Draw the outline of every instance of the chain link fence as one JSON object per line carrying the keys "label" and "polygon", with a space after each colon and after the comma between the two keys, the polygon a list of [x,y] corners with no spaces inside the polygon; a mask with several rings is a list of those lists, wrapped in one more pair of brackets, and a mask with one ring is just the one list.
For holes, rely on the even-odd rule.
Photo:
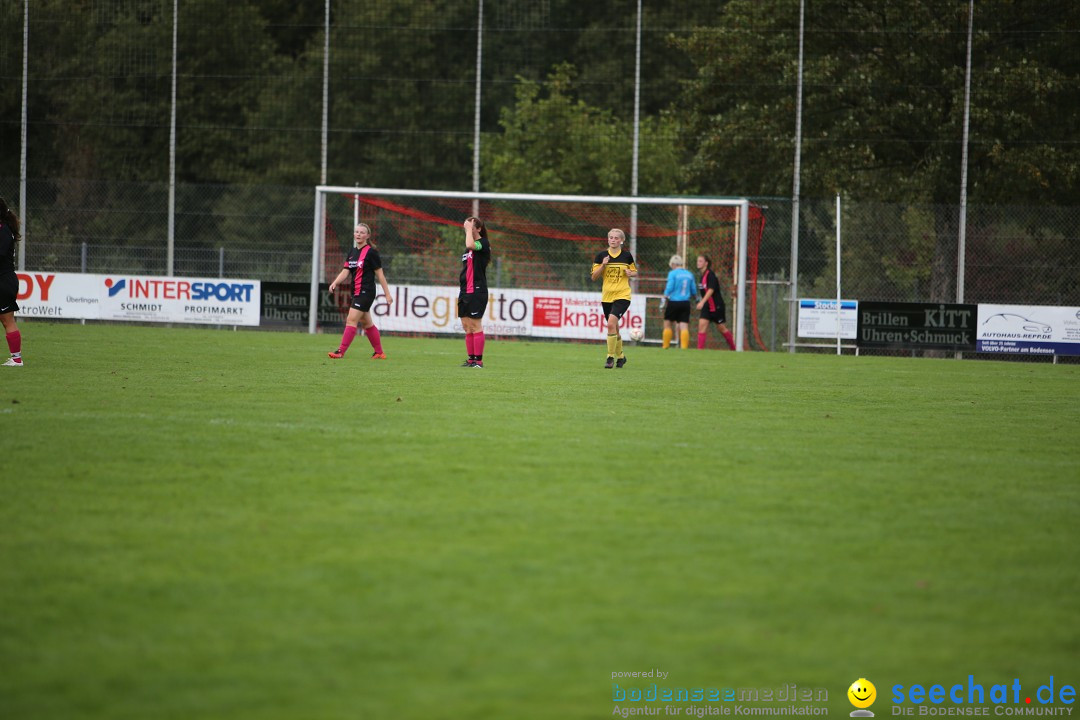
{"label": "chain link fence", "polygon": [[[960,206],[897,204],[841,200],[841,286],[844,299],[895,302],[957,302]],[[1080,207],[969,206],[966,219],[963,303],[981,303],[1079,306],[1080,294]],[[761,252],[756,322],[759,328],[768,328],[766,348],[780,351],[787,338],[788,319],[786,302],[790,267],[791,201],[766,201],[767,222]],[[827,299],[836,297],[836,200],[801,200],[800,205],[798,297]],[[783,294],[777,295],[771,282],[783,283]]]}
{"label": "chain link fence", "polygon": [[[166,275],[167,188],[164,184],[61,180],[30,182],[28,188],[25,253],[27,270]],[[248,278],[284,282],[310,281],[313,192],[311,188],[234,185],[181,185],[177,187],[175,274],[187,276]],[[958,206],[893,204],[844,201],[841,206],[841,279],[844,298],[902,302],[956,302],[959,210]],[[972,207],[968,208],[965,255],[964,302],[1080,306],[1080,207]],[[764,225],[748,270],[746,347],[774,351],[787,349],[790,290],[791,201],[783,199],[757,199]],[[625,226],[627,218],[604,214],[573,230],[596,235],[596,243],[569,242],[536,234],[523,241],[510,233],[494,261],[492,280],[496,287],[540,287],[568,290],[595,290],[588,276],[591,260],[603,245],[603,225]],[[675,233],[660,232],[638,239],[642,272],[638,292],[662,294],[668,256],[684,250],[691,270],[697,253],[711,255],[733,313],[735,236],[729,228],[695,236],[692,230],[682,249]],[[835,200],[801,200],[800,211],[798,297],[835,298],[836,286]],[[375,229],[391,283],[456,283],[459,253],[455,243],[408,241],[408,233],[389,223]],[[351,207],[344,198],[334,217],[334,244],[328,248],[329,263],[351,242]],[[654,217],[642,209],[642,227],[667,228],[675,223],[670,207]],[[498,210],[525,217],[525,207]],[[499,240],[499,222],[492,222],[493,239]]]}
{"label": "chain link fence", "polygon": [[[714,2],[645,3],[641,17],[625,3],[560,0],[463,0],[446,3],[334,0],[328,19],[323,4],[217,3],[206,0],[98,0],[88,3],[43,0],[0,4],[0,25],[9,30],[0,48],[0,191],[23,217],[25,266],[29,270],[164,275],[168,272],[170,223],[174,226],[173,273],[306,283],[310,278],[314,184],[468,190],[545,193],[632,194],[632,176],[641,195],[680,194],[689,169],[704,193],[770,193],[789,184],[794,110],[765,112],[795,97],[791,74],[754,80],[690,59],[696,46],[760,48],[749,55],[791,70],[796,56],[795,5],[760,16],[751,27],[726,24]],[[957,298],[959,207],[843,200],[842,295],[861,300],[951,302]],[[963,299],[967,301],[1080,306],[1079,207],[973,206],[967,209]],[[792,215],[791,198],[754,198],[764,224],[751,242],[745,347],[783,352],[790,333]],[[538,236],[496,254],[492,280],[500,286],[594,289],[587,272],[596,248]],[[802,198],[799,216],[798,297],[835,296],[835,201]],[[641,238],[639,293],[661,293],[670,254],[711,255],[733,315],[735,255],[731,232],[718,232],[680,244],[674,233]],[[404,236],[378,230],[392,283],[454,282],[457,252],[438,242],[407,244]],[[675,116],[691,87],[754,97],[739,104],[755,114],[752,138],[705,124],[687,138],[694,115]],[[747,146],[744,168],[687,165],[686,143]],[[827,26],[824,6],[807,41],[808,66],[835,52],[829,38],[850,36],[844,13]],[[930,113],[905,140],[954,147],[954,127],[939,128]],[[996,72],[975,73],[973,94],[987,109],[1002,90]],[[804,132],[808,153],[827,144],[849,144],[860,137]],[[338,252],[350,242],[348,212],[335,219]],[[175,214],[170,222],[169,167],[176,156]],[[1044,141],[1040,123],[1017,141],[1035,147]],[[1065,157],[1076,151],[1074,139],[1049,144]],[[840,53],[831,78],[859,59]],[[1058,51],[1036,44],[1026,49],[1052,61]],[[23,151],[27,156],[25,202],[19,201]],[[839,83],[808,88],[819,94],[844,90]],[[985,39],[1017,38],[1000,28]],[[960,93],[959,65],[949,87]],[[631,138],[641,139],[633,167]],[[780,42],[766,57],[764,40]],[[706,102],[703,118],[717,114]]]}
{"label": "chain link fence", "polygon": [[[36,0],[25,13],[22,1],[0,4],[5,43],[0,44],[0,176],[19,176],[22,114],[26,113],[29,178],[167,180],[173,150],[178,182],[305,185],[326,184],[465,190],[473,185],[476,132],[483,152],[479,176],[484,190],[552,192],[547,189],[508,186],[538,177],[500,169],[489,149],[500,143],[524,82],[542,84],[581,119],[574,140],[590,146],[579,154],[588,169],[576,182],[561,176],[559,192],[585,192],[571,185],[601,180],[590,192],[630,195],[632,122],[637,92],[643,117],[657,116],[674,101],[691,70],[672,38],[686,37],[715,14],[714,4],[703,0],[648,9],[642,19],[640,83],[634,82],[638,41],[635,11],[618,2],[579,3],[565,0],[459,0],[448,3],[334,0],[327,18],[323,3],[209,2],[205,0],[97,0],[88,3]],[[673,122],[643,122],[640,143],[641,194],[673,192],[671,152],[676,133]],[[22,101],[24,21],[27,29],[26,102]],[[565,133],[553,128],[550,142],[565,143]],[[502,146],[502,157],[513,157],[515,149]],[[548,80],[556,75],[564,79],[555,88]]]}

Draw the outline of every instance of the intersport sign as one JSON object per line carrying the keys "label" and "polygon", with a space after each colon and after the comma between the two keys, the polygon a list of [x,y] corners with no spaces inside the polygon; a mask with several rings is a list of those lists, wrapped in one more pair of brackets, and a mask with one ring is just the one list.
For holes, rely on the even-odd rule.
{"label": "intersport sign", "polygon": [[20,308],[19,314],[28,317],[154,322],[259,326],[260,281],[211,278],[191,278],[70,273],[46,273],[30,271],[17,273],[19,284],[17,298]]}

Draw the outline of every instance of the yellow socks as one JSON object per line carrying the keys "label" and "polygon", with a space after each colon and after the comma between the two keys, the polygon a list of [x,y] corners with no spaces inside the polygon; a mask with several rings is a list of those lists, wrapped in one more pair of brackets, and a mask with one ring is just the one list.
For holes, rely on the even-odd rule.
{"label": "yellow socks", "polygon": [[689,349],[690,335],[689,330],[682,330],[680,333],[680,349]]}
{"label": "yellow socks", "polygon": [[670,347],[673,337],[673,331],[668,328],[664,328],[662,335],[662,348],[666,349]]}
{"label": "yellow socks", "polygon": [[614,357],[616,353],[617,346],[617,342],[619,339],[618,335],[613,335],[609,334],[607,337],[607,355],[610,357]]}

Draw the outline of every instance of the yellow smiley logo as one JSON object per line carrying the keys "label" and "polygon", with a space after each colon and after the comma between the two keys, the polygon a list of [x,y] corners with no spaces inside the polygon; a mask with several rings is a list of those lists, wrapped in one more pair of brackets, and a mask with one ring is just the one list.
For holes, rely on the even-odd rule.
{"label": "yellow smiley logo", "polygon": [[876,699],[876,688],[872,683],[864,678],[860,678],[851,685],[848,690],[848,697],[853,706],[860,709],[865,709],[872,705]]}

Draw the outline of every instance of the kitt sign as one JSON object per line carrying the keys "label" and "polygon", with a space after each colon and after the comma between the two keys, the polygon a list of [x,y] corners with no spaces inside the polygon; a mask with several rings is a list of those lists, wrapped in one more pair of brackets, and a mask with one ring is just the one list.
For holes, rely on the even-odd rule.
{"label": "kitt sign", "polygon": [[857,334],[856,342],[860,348],[937,349],[956,351],[975,351],[977,316],[977,306],[966,304],[918,303],[893,303],[860,301],[858,307]]}

